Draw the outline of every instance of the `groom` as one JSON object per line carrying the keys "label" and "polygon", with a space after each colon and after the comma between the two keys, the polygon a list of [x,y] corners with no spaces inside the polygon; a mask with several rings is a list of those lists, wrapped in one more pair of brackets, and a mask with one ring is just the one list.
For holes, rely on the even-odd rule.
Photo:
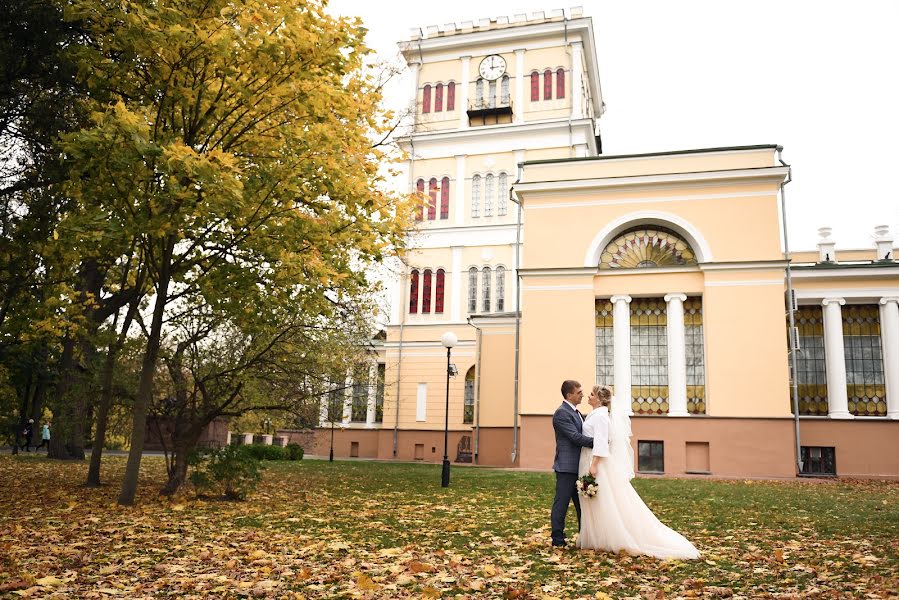
{"label": "groom", "polygon": [[556,491],[551,514],[552,546],[565,546],[564,528],[569,502],[573,499],[580,526],[581,510],[576,488],[581,447],[593,447],[593,438],[582,435],[583,417],[576,407],[581,401],[583,397],[581,386],[577,381],[567,380],[562,383],[561,392],[564,400],[553,416],[553,425],[556,442],[556,451],[553,467],[556,477]]}

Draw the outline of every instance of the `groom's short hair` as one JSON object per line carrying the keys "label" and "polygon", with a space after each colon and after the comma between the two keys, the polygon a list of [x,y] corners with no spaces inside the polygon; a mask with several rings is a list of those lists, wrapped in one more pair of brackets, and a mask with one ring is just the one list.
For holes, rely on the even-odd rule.
{"label": "groom's short hair", "polygon": [[566,380],[562,382],[561,391],[563,399],[567,399],[567,395],[573,392],[582,386],[580,383],[574,380]]}

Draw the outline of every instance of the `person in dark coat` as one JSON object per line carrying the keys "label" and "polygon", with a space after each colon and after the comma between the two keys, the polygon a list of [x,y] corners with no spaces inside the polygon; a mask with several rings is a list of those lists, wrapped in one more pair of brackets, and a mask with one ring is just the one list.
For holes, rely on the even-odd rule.
{"label": "person in dark coat", "polygon": [[26,452],[30,452],[32,450],[30,448],[32,444],[33,432],[33,419],[29,419],[25,425],[22,431],[22,435],[25,441],[22,447]]}

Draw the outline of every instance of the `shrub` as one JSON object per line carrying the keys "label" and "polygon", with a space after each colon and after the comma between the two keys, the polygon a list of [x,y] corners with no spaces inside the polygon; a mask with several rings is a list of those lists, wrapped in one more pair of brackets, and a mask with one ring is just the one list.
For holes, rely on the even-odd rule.
{"label": "shrub", "polygon": [[286,445],[287,456],[288,460],[294,461],[298,460],[302,460],[304,455],[304,450],[299,444],[295,443],[290,443]]}
{"label": "shrub", "polygon": [[282,461],[288,459],[287,449],[278,446],[257,444],[241,446],[241,450],[248,456],[260,461],[264,460],[269,461]]}
{"label": "shrub", "polygon": [[190,455],[188,460],[193,469],[191,480],[199,493],[208,490],[218,492],[226,498],[234,500],[243,500],[254,491],[260,478],[260,467],[258,459],[243,451],[241,446],[227,446],[220,449],[200,449]]}

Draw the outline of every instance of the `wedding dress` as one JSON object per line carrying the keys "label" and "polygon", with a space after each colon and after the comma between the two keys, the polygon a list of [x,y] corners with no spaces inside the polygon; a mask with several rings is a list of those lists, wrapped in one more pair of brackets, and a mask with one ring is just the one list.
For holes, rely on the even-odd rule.
{"label": "wedding dress", "polygon": [[[629,481],[634,477],[633,464],[633,453],[630,443],[631,430],[629,416],[615,412],[610,416],[609,435],[609,457],[600,458],[596,478],[598,489],[597,495],[591,498],[580,496],[581,524],[577,544],[578,548],[599,549],[617,553],[623,550],[632,555],[648,555],[663,559],[694,559],[699,557],[699,552],[688,540],[659,521],[642,500]],[[583,426],[583,434],[592,437],[596,429],[597,420],[608,414],[608,408],[600,407],[588,414]],[[578,476],[588,475],[592,457],[592,448],[583,448],[581,454]]]}

